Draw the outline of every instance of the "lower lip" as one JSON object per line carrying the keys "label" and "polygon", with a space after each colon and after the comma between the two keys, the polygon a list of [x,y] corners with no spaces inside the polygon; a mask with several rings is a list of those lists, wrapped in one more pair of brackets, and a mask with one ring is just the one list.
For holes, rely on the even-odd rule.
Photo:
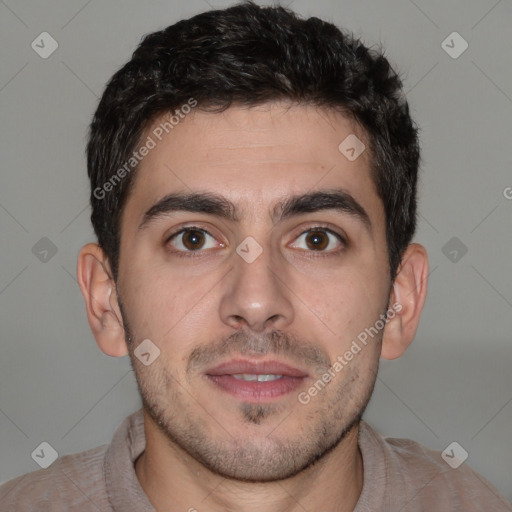
{"label": "lower lip", "polygon": [[206,375],[209,381],[222,390],[242,400],[256,403],[266,401],[283,396],[297,389],[304,382],[304,377],[294,377],[284,376],[273,381],[256,382],[258,381],[246,381],[234,378],[232,375]]}

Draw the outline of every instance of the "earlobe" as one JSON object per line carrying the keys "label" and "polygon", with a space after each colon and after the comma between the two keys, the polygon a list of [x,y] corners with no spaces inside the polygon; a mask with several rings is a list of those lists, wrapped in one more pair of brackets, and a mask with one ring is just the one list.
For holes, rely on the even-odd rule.
{"label": "earlobe", "polygon": [[425,301],[427,292],[428,264],[428,256],[425,248],[419,244],[414,243],[409,245],[404,253],[400,267],[394,282],[390,297],[390,306],[395,312],[394,317],[389,316],[389,320],[384,331],[382,343],[381,356],[385,359],[395,359],[403,355],[415,336]]}
{"label": "earlobe", "polygon": [[111,274],[108,260],[100,247],[96,244],[91,243],[84,246],[80,251],[77,264],[77,278],[83,296],[84,296],[89,324],[99,347],[107,355],[118,357],[126,355],[128,352],[125,340],[125,333],[121,315],[117,301],[116,286]]}

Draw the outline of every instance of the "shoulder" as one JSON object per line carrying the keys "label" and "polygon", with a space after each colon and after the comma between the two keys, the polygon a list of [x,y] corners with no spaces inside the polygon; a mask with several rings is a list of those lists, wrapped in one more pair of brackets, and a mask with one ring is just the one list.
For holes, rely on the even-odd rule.
{"label": "shoulder", "polygon": [[456,449],[446,452],[444,460],[441,451],[430,449],[417,442],[408,439],[384,437],[371,428],[368,424],[364,424],[361,431],[361,440],[372,447],[372,454],[378,453],[381,460],[379,472],[385,474],[386,488],[396,496],[400,496],[405,511],[437,507],[446,508],[446,504],[450,504],[451,510],[477,511],[481,510],[512,511],[512,507],[486,479],[471,468],[467,463],[457,459]]}
{"label": "shoulder", "polygon": [[5,510],[48,512],[67,510],[96,511],[105,510],[106,498],[106,488],[103,473],[104,456],[109,445],[104,445],[93,449],[60,457],[48,468],[31,472],[13,479],[0,486],[0,509]]}

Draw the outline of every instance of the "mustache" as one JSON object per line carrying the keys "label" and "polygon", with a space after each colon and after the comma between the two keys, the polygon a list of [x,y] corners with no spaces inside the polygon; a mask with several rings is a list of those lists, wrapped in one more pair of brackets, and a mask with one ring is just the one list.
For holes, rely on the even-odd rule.
{"label": "mustache", "polygon": [[283,356],[301,366],[317,367],[319,372],[325,372],[331,365],[329,357],[323,350],[312,344],[300,340],[294,335],[279,330],[275,330],[257,335],[251,332],[240,330],[217,342],[199,346],[192,350],[187,365],[187,373],[202,370],[205,366],[209,366],[230,356],[235,357],[240,355],[257,359],[269,355]]}

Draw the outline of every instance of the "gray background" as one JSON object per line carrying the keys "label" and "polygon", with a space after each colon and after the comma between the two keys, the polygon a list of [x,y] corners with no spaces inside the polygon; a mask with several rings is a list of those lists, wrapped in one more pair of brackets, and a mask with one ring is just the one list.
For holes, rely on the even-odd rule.
{"label": "gray background", "polygon": [[[380,376],[365,419],[385,435],[411,438],[440,451],[456,440],[470,453],[466,462],[491,481],[507,498],[512,500],[512,423],[511,332],[512,278],[511,266],[512,228],[512,182],[510,144],[512,117],[512,2],[489,0],[304,1],[296,0],[290,6],[302,14],[326,18],[362,37],[367,45],[384,44],[386,54],[402,73],[413,116],[421,128],[423,155],[420,189],[420,221],[416,239],[425,245],[430,256],[429,294],[417,337],[403,359],[382,362]],[[80,246],[95,239],[89,222],[88,189],[84,152],[87,127],[107,80],[130,56],[142,35],[209,8],[205,1],[57,1],[36,2],[0,0],[1,45],[0,106],[2,122],[0,192],[0,310],[1,332],[0,381],[0,482],[38,468],[30,454],[44,440],[62,454],[76,452],[107,443],[124,417],[141,406],[128,358],[115,359],[101,354],[89,329],[82,297],[75,278],[76,260]],[[60,46],[48,59],[42,59],[30,46],[42,31],[48,31]],[[455,60],[440,45],[455,30],[470,44],[467,50]],[[42,253],[48,242],[39,242],[44,236],[51,240],[58,252]],[[231,3],[209,0],[210,5],[223,8]]]}

